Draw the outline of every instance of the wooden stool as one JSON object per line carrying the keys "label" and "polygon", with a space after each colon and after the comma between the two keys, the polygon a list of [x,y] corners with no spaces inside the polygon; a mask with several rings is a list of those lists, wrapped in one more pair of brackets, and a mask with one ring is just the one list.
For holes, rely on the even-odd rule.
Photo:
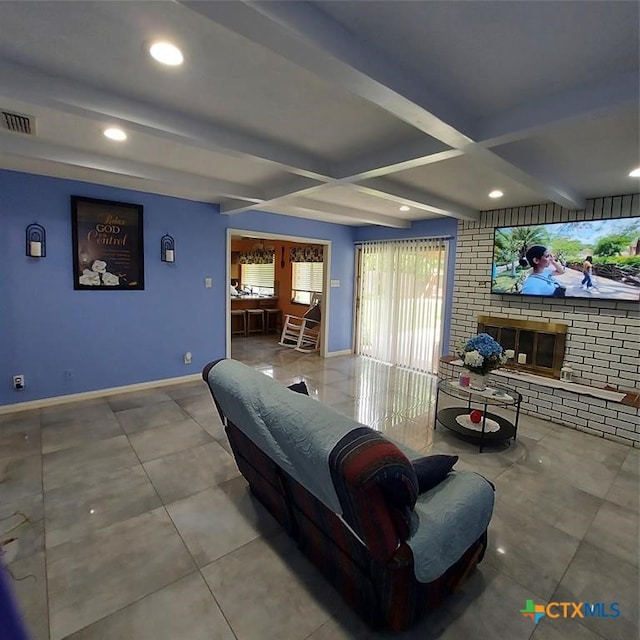
{"label": "wooden stool", "polygon": [[264,308],[265,316],[265,327],[264,332],[265,334],[274,333],[280,333],[281,329],[282,319],[282,310],[277,308]]}
{"label": "wooden stool", "polygon": [[247,318],[245,310],[231,310],[231,335],[240,334],[246,336],[247,334]]}
{"label": "wooden stool", "polygon": [[264,313],[262,309],[246,309],[247,317],[247,335],[254,333],[264,333]]}

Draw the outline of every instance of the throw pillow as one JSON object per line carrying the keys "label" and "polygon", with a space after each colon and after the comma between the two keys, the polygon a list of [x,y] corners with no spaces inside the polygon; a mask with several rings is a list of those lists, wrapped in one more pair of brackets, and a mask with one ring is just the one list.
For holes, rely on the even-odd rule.
{"label": "throw pillow", "polygon": [[416,459],[412,461],[413,466],[418,480],[419,493],[423,493],[434,487],[445,479],[448,474],[459,459],[458,455],[433,455]]}
{"label": "throw pillow", "polygon": [[300,382],[288,386],[288,390],[289,389],[297,393],[300,393],[308,396],[309,392],[305,382],[304,381],[300,381]]}

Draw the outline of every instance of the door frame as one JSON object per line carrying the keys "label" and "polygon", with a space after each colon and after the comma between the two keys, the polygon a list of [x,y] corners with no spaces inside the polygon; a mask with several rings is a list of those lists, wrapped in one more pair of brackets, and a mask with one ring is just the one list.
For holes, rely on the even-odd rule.
{"label": "door frame", "polygon": [[321,348],[319,353],[322,358],[329,356],[327,338],[329,334],[330,301],[331,241],[308,237],[292,236],[280,233],[274,233],[235,228],[227,228],[226,247],[226,263],[225,267],[226,281],[226,296],[225,313],[226,357],[231,359],[231,298],[228,292],[229,288],[231,263],[231,237],[239,235],[259,240],[281,240],[320,245],[324,246],[323,263],[323,284],[322,317],[320,339]]}

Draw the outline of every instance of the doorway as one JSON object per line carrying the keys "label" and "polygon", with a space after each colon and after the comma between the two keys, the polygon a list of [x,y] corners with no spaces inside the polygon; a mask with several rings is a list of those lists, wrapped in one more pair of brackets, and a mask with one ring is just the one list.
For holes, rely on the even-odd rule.
{"label": "doorway", "polygon": [[[258,301],[258,305],[281,309],[281,324],[287,315],[302,316],[308,308],[303,292],[295,290],[292,279],[293,265],[301,251],[307,255],[314,255],[308,260],[322,260],[321,280],[322,286],[322,321],[320,329],[320,348],[317,354],[322,357],[327,357],[328,347],[326,338],[328,334],[330,301],[329,282],[331,254],[331,242],[307,237],[290,236],[237,229],[227,229],[227,283],[234,281],[243,292],[257,293],[265,299]],[[280,338],[280,331],[260,335],[256,325],[252,325],[252,333],[243,341],[241,329],[232,317],[232,299],[234,307],[245,307],[249,300],[227,295],[226,314],[226,357],[234,357],[234,345],[238,354],[246,353],[249,342],[278,342]],[[258,266],[247,266],[247,254],[260,253],[260,258],[271,254],[273,261],[272,268],[273,282],[259,281],[262,271],[266,272],[267,268]],[[232,247],[241,247],[245,255],[231,255],[242,253],[238,251],[232,251]],[[243,282],[243,273],[247,275],[251,282]],[[316,277],[313,281],[316,288],[318,281]]]}

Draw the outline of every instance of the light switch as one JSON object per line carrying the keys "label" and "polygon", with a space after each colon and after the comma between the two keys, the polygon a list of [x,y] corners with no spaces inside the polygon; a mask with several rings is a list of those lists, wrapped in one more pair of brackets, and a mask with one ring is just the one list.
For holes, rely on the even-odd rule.
{"label": "light switch", "polygon": [[330,282],[330,286],[333,288],[340,287],[340,280],[336,279],[332,279]]}
{"label": "light switch", "polygon": [[211,288],[212,286],[212,278],[208,277],[206,278],[205,279],[205,287],[207,288]]}

